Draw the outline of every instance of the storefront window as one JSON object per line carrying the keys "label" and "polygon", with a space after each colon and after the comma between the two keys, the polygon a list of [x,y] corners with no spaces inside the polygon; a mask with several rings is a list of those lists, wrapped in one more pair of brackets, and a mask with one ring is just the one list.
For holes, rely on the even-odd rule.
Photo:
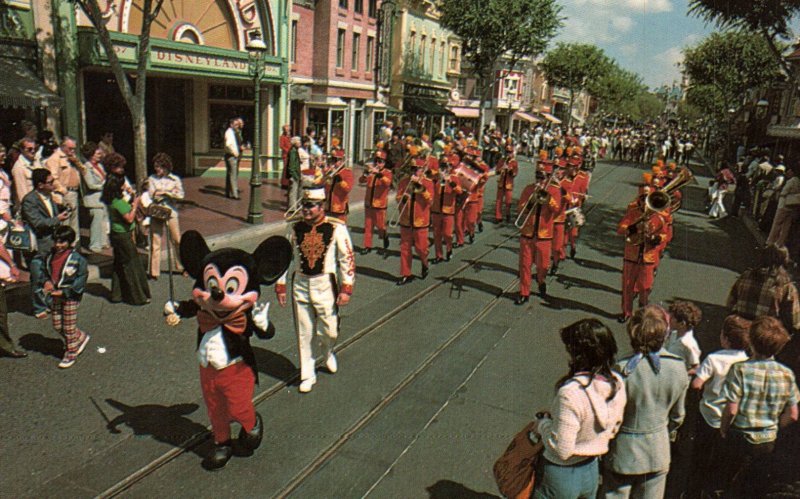
{"label": "storefront window", "polygon": [[331,120],[329,130],[329,135],[331,138],[338,137],[344,144],[344,122],[345,124],[344,115],[345,114],[344,110],[331,110]]}
{"label": "storefront window", "polygon": [[245,124],[242,134],[245,144],[252,144],[253,139],[254,109],[253,105],[254,91],[253,87],[243,86],[211,85],[209,89],[209,144],[211,149],[224,149],[224,133],[228,126],[229,120],[234,117],[243,117]]}

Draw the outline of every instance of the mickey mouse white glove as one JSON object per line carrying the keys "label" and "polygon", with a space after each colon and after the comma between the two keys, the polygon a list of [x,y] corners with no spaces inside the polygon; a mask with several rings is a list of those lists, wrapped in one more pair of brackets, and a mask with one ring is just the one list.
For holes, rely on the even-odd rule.
{"label": "mickey mouse white glove", "polygon": [[257,303],[253,308],[252,316],[254,325],[258,328],[263,331],[267,330],[269,324],[268,315],[269,308],[270,302],[266,302],[262,304]]}
{"label": "mickey mouse white glove", "polygon": [[166,321],[167,325],[172,326],[177,326],[180,322],[180,317],[177,313],[178,303],[173,301],[167,301],[164,306],[163,312],[166,317]]}

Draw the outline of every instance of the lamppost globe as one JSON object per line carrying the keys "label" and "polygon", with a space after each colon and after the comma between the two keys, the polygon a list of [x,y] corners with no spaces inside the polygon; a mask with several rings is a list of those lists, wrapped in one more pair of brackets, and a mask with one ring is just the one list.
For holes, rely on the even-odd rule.
{"label": "lamppost globe", "polygon": [[250,186],[250,199],[247,219],[248,223],[255,224],[263,221],[263,212],[261,204],[260,188],[262,184],[260,166],[261,121],[260,98],[260,86],[264,68],[264,56],[267,51],[267,46],[258,32],[253,32],[246,46],[248,54],[248,68],[254,84],[254,134],[252,150],[252,160]]}

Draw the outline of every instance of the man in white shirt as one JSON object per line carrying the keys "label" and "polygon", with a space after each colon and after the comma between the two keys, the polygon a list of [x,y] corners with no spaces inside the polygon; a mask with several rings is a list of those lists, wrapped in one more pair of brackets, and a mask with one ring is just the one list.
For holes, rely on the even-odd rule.
{"label": "man in white shirt", "polygon": [[32,181],[32,173],[35,169],[42,168],[39,160],[35,158],[36,150],[36,144],[34,140],[26,138],[20,141],[21,150],[19,156],[13,166],[11,172],[16,199],[16,203],[21,203],[22,199],[34,188]]}
{"label": "man in white shirt", "polygon": [[230,120],[228,129],[225,131],[224,140],[225,154],[224,158],[226,167],[226,179],[225,196],[231,199],[239,200],[240,198],[238,191],[238,177],[239,165],[242,148],[242,137],[241,133],[244,123],[242,118],[237,117]]}
{"label": "man in white shirt", "polygon": [[800,217],[800,175],[800,164],[796,163],[786,171],[786,176],[787,180],[782,189],[778,201],[778,206],[766,244],[775,244],[779,246],[784,246],[788,239],[790,229],[797,218]]}

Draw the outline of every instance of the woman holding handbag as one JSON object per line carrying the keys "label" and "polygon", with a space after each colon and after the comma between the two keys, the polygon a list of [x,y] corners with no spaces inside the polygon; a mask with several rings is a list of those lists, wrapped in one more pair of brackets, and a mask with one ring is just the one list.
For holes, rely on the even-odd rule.
{"label": "woman holding handbag", "polygon": [[594,498],[598,489],[599,471],[599,457],[607,453],[610,441],[614,438],[622,423],[626,399],[626,394],[622,377],[613,370],[617,348],[612,332],[597,319],[583,319],[562,329],[560,335],[570,357],[569,371],[557,384],[558,390],[552,405],[551,413],[537,414],[539,432],[544,444],[543,459],[539,460],[533,497],[538,499],[551,498],[565,499]]}

